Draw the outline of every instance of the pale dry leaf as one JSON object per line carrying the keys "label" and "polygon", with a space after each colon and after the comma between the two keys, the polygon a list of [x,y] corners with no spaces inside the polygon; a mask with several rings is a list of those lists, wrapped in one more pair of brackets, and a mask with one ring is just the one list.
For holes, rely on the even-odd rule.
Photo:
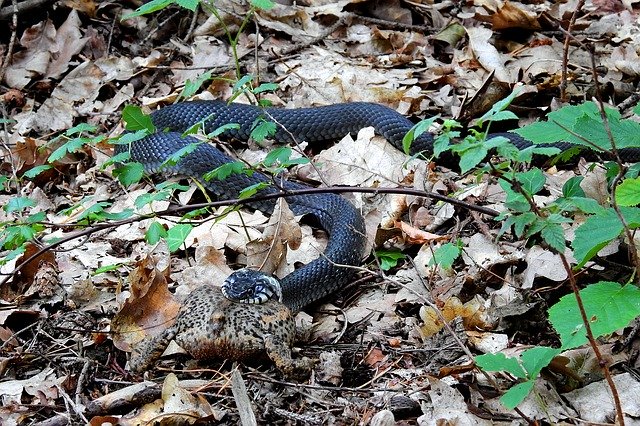
{"label": "pale dry leaf", "polygon": [[33,396],[40,394],[47,399],[51,401],[59,397],[56,386],[62,383],[67,377],[58,378],[52,368],[47,368],[27,378],[20,380],[9,380],[0,382],[0,393],[3,406],[18,405],[22,404],[23,393]]}
{"label": "pale dry leaf", "polygon": [[295,216],[284,199],[279,199],[276,206],[260,238],[249,242],[246,247],[247,259],[247,266],[253,268],[272,274],[277,272],[280,277],[281,270],[281,266],[286,259],[288,248],[295,250],[300,246],[302,237],[302,232],[295,218]]}
{"label": "pale dry leaf", "polygon": [[[406,92],[410,90],[417,82],[413,71],[409,69],[383,69],[372,68],[370,63],[346,58],[341,54],[315,46],[303,52],[299,58],[291,59],[275,66],[276,73],[283,77],[280,86],[282,90],[287,90],[294,95],[287,106],[294,107],[307,107],[313,105],[325,105],[350,101],[360,101],[392,104],[401,100]],[[295,73],[290,72],[295,68]]]}
{"label": "pale dry leaf", "polygon": [[[572,406],[578,411],[578,415],[584,422],[603,423],[609,422],[614,417],[615,411],[609,387],[604,379],[600,381],[590,384],[582,388],[563,394],[563,398],[570,402]],[[613,381],[616,387],[625,415],[625,423],[632,424],[640,417],[640,384],[630,373],[624,373],[613,376]]]}
{"label": "pale dry leaf", "polygon": [[508,251],[503,253],[503,250],[510,250],[508,246],[503,247],[499,246],[482,234],[479,233],[474,235],[465,242],[467,247],[462,253],[462,258],[467,265],[475,265],[487,269],[494,265],[508,263],[517,262],[523,258],[523,254],[515,251]]}
{"label": "pale dry leaf", "polygon": [[470,330],[467,333],[469,344],[476,350],[481,353],[497,353],[505,349],[509,344],[509,337],[507,334],[487,332],[482,332]]}
{"label": "pale dry leaf", "polygon": [[527,267],[523,274],[523,279],[522,288],[527,289],[532,288],[536,277],[544,277],[557,282],[565,280],[568,276],[561,259],[559,255],[543,248],[539,246],[533,246],[528,251],[525,257],[527,263]]}
{"label": "pale dry leaf", "polygon": [[489,29],[480,27],[467,28],[470,47],[479,63],[489,72],[494,72],[495,78],[499,81],[509,83],[516,83],[505,66],[505,60],[495,47],[490,42],[493,32]]}
{"label": "pale dry leaf", "polygon": [[7,68],[5,75],[5,81],[10,88],[22,89],[30,82],[32,78],[45,74],[52,55],[51,51],[56,49],[56,42],[55,38],[56,30],[51,20],[46,20],[25,30],[20,40],[20,44],[26,49],[12,54],[12,62]]}
{"label": "pale dry leaf", "polygon": [[424,414],[417,419],[417,423],[421,426],[452,423],[457,424],[488,426],[493,424],[493,422],[478,417],[470,413],[464,398],[462,394],[455,388],[445,382],[434,377],[429,377],[429,385],[427,393],[430,399],[430,403],[422,405]]}
{"label": "pale dry leaf", "polygon": [[56,79],[60,77],[69,67],[71,59],[81,51],[89,38],[83,38],[80,29],[81,22],[76,10],[71,10],[66,20],[57,30],[55,40],[57,45],[53,59],[50,63],[47,70],[46,77]]}

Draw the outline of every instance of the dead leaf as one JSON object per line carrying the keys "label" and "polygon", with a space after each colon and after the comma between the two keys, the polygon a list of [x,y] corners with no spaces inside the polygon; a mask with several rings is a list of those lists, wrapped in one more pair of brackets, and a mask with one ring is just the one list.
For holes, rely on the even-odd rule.
{"label": "dead leaf", "polygon": [[295,250],[300,246],[302,238],[302,232],[300,227],[297,222],[293,213],[284,199],[279,199],[267,225],[260,238],[252,241],[247,244],[247,266],[270,274],[273,274],[280,269],[286,258],[288,248]]}
{"label": "dead leaf", "polygon": [[505,60],[495,47],[490,42],[493,32],[489,29],[480,27],[467,28],[470,47],[475,57],[482,66],[489,72],[493,72],[497,80],[506,83],[516,83],[505,66]]}
{"label": "dead leaf", "polygon": [[132,346],[147,336],[156,336],[173,324],[177,315],[180,305],[168,289],[165,271],[158,270],[152,256],[147,256],[137,264],[135,269],[130,274],[131,295],[125,302],[120,310],[114,317],[111,323],[114,345],[123,351],[130,351]]}

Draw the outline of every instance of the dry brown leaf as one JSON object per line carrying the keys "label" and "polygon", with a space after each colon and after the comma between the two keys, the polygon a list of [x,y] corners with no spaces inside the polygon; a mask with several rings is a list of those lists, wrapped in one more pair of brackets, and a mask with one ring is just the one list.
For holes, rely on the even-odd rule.
{"label": "dry brown leaf", "polygon": [[168,289],[165,272],[156,269],[156,263],[150,254],[138,263],[130,275],[131,293],[130,297],[126,300],[121,309],[114,317],[111,323],[114,345],[123,351],[130,351],[130,348],[145,337],[158,335],[165,329],[174,323],[180,304],[175,301],[174,297]]}
{"label": "dry brown leaf", "polygon": [[[476,297],[463,304],[458,298],[454,296],[446,300],[443,307],[439,309],[444,319],[448,322],[459,316],[462,317],[465,330],[474,330],[491,329],[496,325],[487,321],[486,310],[481,299]],[[423,306],[420,310],[420,317],[424,323],[421,327],[421,332],[425,338],[431,337],[442,329],[443,323],[434,308],[427,306]]]}
{"label": "dry brown leaf", "polygon": [[405,222],[397,222],[396,227],[400,228],[406,237],[406,242],[413,244],[424,244],[432,242],[437,242],[449,240],[449,235],[440,235],[421,230],[414,227]]}
{"label": "dry brown leaf", "polygon": [[288,248],[295,250],[300,246],[302,237],[302,232],[300,227],[295,219],[295,216],[284,199],[279,199],[267,225],[260,238],[249,242],[246,247],[247,257],[247,266],[267,273],[272,274],[281,269],[283,263],[286,259]]}
{"label": "dry brown leaf", "polygon": [[489,72],[494,72],[495,78],[499,81],[507,83],[513,83],[517,82],[512,77],[509,71],[505,66],[505,59],[490,42],[493,32],[489,29],[481,27],[466,28],[469,38],[469,45],[475,57],[482,66]]}
{"label": "dry brown leaf", "polygon": [[541,28],[534,13],[521,9],[511,2],[507,1],[491,16],[492,28],[495,30],[500,30],[518,28],[528,30],[538,30]]}

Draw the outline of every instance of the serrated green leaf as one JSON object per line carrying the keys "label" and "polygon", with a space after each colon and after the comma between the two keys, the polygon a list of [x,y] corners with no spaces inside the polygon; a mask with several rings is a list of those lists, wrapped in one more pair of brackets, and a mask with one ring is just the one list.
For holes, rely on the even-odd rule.
{"label": "serrated green leaf", "polygon": [[[194,80],[187,79],[184,87],[181,92],[179,96],[180,99],[188,98],[194,95],[200,88],[204,83],[212,78],[212,71],[207,71],[200,75]],[[197,0],[196,3],[197,6]]]}
{"label": "serrated green leaf", "polygon": [[[613,282],[600,282],[588,286],[580,291],[586,315],[595,338],[611,333],[626,326],[633,320],[640,315],[640,289],[631,284],[623,285]],[[563,351],[586,343],[586,333],[574,295],[570,294],[561,298],[559,302],[549,309],[549,319],[561,338]]]}
{"label": "serrated green leaf", "polygon": [[276,132],[276,124],[270,121],[266,121],[261,119],[260,118],[253,128],[250,135],[256,142],[260,142],[264,141],[268,137],[273,136]]}
{"label": "serrated green leaf", "polygon": [[274,149],[269,152],[263,161],[263,164],[269,168],[277,163],[282,164],[286,164],[289,160],[292,153],[292,149],[287,146],[283,146]]}
{"label": "serrated green leaf", "polygon": [[217,180],[223,180],[232,175],[244,173],[247,167],[243,162],[237,161],[225,163],[211,171],[203,175],[204,181]]}
{"label": "serrated green leaf", "polygon": [[517,180],[521,185],[523,190],[530,195],[534,195],[538,193],[544,186],[546,180],[542,171],[538,167],[525,172],[516,173],[515,176]]}
{"label": "serrated green leaf", "polygon": [[189,234],[194,227],[190,224],[177,224],[170,228],[167,232],[166,240],[168,247],[171,252],[177,251],[183,244]]}
{"label": "serrated green leaf", "polygon": [[513,409],[522,402],[531,391],[535,384],[535,380],[529,380],[515,385],[505,392],[500,398],[501,403],[508,409]]}
{"label": "serrated green leaf", "polygon": [[[589,217],[581,226],[576,229],[574,240],[572,244],[574,251],[574,255],[578,263],[577,267],[581,267],[611,241],[619,236],[623,229],[622,223],[613,209],[606,209],[605,211]],[[633,207],[621,207],[620,210],[626,222],[632,230],[640,226],[640,210]]]}
{"label": "serrated green leaf", "polygon": [[508,372],[514,376],[523,379],[527,379],[527,374],[516,358],[507,357],[502,353],[497,353],[493,354],[485,354],[475,357],[476,364],[485,371],[504,371]]}
{"label": "serrated green leaf", "polygon": [[32,179],[39,175],[41,173],[52,168],[52,166],[50,165],[38,165],[40,166],[35,166],[25,172],[22,176]]}
{"label": "serrated green leaf", "polygon": [[4,206],[5,212],[9,213],[20,212],[27,208],[32,207],[36,205],[35,201],[27,197],[15,197],[10,199]]}
{"label": "serrated green leaf", "polygon": [[138,131],[142,130],[147,132],[149,134],[154,133],[156,129],[150,116],[145,114],[140,107],[133,105],[126,105],[122,113],[122,118],[125,123],[125,128],[130,131]]}
{"label": "serrated green leaf", "polygon": [[541,234],[544,240],[547,244],[559,253],[563,254],[566,249],[566,244],[565,239],[564,232],[563,228],[559,224],[547,222],[546,226],[541,230]]}
{"label": "serrated green leaf", "polygon": [[130,162],[118,167],[113,170],[113,175],[118,178],[122,185],[126,187],[131,185],[140,181],[144,175],[144,167],[141,163],[135,162]]}
{"label": "serrated green leaf", "polygon": [[171,167],[176,165],[181,159],[195,151],[203,142],[201,142],[196,139],[190,138],[193,142],[188,143],[173,153],[163,162],[162,167]]}
{"label": "serrated green leaf", "polygon": [[195,12],[196,9],[199,3],[199,0],[175,0],[177,4],[184,8],[185,8],[193,12]]}
{"label": "serrated green leaf", "polygon": [[174,2],[174,0],[153,0],[141,6],[133,12],[122,16],[121,20],[126,20],[135,17],[143,15],[152,13],[165,8]]}
{"label": "serrated green leaf", "polygon": [[623,182],[615,188],[615,195],[618,205],[625,206],[634,206],[640,204],[640,178],[630,178],[623,180]]}
{"label": "serrated green leaf", "polygon": [[230,130],[235,130],[240,129],[240,125],[237,123],[228,123],[226,124],[221,126],[217,128],[212,132],[211,132],[206,135],[210,138],[214,138],[219,136]]}
{"label": "serrated green leaf", "polygon": [[561,350],[557,348],[553,348],[542,346],[536,346],[522,352],[520,356],[522,366],[527,372],[528,378],[534,379],[538,376],[542,369],[546,367],[552,360],[556,356],[560,354]]}
{"label": "serrated green leaf", "polygon": [[250,197],[254,195],[259,191],[262,189],[269,187],[269,183],[265,182],[260,182],[255,184],[254,184],[247,187],[240,191],[239,195],[238,196],[239,199],[245,199]]}
{"label": "serrated green leaf", "polygon": [[461,248],[459,245],[451,243],[445,243],[434,251],[434,257],[430,260],[429,265],[436,264],[445,269],[450,269],[455,261],[461,254]]}

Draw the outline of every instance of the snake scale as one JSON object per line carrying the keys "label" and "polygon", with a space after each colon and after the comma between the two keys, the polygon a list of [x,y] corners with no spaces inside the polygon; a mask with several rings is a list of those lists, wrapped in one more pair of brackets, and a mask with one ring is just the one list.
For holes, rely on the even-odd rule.
{"label": "snake scale", "polygon": [[[262,181],[272,182],[272,178],[260,173],[232,175],[223,181],[202,179],[204,174],[221,165],[234,160],[209,144],[199,144],[195,150],[182,158],[173,166],[161,167],[167,158],[183,147],[198,140],[189,136],[183,137],[182,133],[198,122],[204,121],[204,130],[208,133],[226,124],[237,123],[240,127],[226,130],[222,136],[245,141],[249,139],[252,128],[260,117],[277,123],[277,129],[273,139],[285,143],[292,142],[292,137],[299,141],[318,142],[335,140],[368,126],[372,127],[398,149],[402,149],[402,139],[413,125],[411,121],[394,110],[379,104],[355,102],[320,107],[293,109],[271,108],[262,109],[255,106],[217,101],[193,101],[179,103],[159,109],[151,114],[152,121],[159,131],[129,145],[116,145],[115,153],[119,153],[129,149],[132,160],[143,164],[146,173],[187,176],[199,180],[207,189],[220,198],[235,198],[242,189]],[[352,279],[352,270],[343,266],[358,265],[364,254],[366,240],[364,218],[350,202],[338,195],[329,193],[288,197],[291,210],[297,215],[312,215],[329,234],[328,244],[323,255],[281,279],[282,302],[295,312],[341,288]],[[425,132],[411,145],[411,153],[424,152],[429,155],[433,152],[434,136]],[[506,136],[521,150],[532,144],[516,134],[500,133]],[[273,210],[275,200],[250,203],[253,208],[269,213]],[[283,185],[287,190],[305,188],[307,186],[286,181]],[[259,193],[266,194],[280,191],[271,185]],[[565,143],[552,144],[564,151],[571,146]]]}

